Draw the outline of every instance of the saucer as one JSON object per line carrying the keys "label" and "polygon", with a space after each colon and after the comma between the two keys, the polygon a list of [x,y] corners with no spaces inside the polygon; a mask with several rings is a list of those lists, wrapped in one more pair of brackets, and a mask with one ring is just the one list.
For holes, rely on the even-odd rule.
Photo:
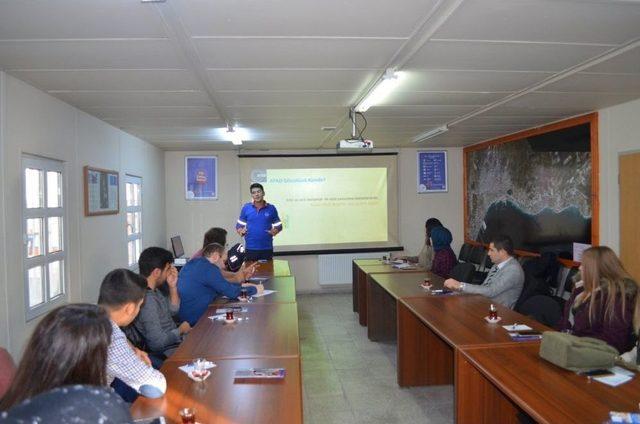
{"label": "saucer", "polygon": [[493,324],[500,322],[502,318],[499,316],[497,319],[493,320],[491,319],[487,316],[484,317],[484,318],[488,323]]}
{"label": "saucer", "polygon": [[233,317],[235,318],[230,320],[224,319],[224,323],[227,324],[231,324],[236,322],[237,320],[237,318]]}
{"label": "saucer", "polygon": [[247,302],[249,301],[249,297],[244,298],[242,297],[238,297],[238,300],[241,302]]}

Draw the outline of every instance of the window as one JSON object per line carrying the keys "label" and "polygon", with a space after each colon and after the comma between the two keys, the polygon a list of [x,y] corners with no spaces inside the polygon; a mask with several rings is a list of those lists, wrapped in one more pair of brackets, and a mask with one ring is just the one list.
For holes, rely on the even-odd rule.
{"label": "window", "polygon": [[28,156],[22,158],[23,192],[24,196],[23,207],[23,238],[24,242],[23,253],[25,291],[27,320],[32,319],[63,302],[66,298],[66,269],[65,265],[66,253],[64,190],[64,164],[58,161]]}
{"label": "window", "polygon": [[142,178],[130,175],[126,175],[125,179],[126,187],[126,221],[128,252],[128,265],[131,267],[136,265],[141,252],[142,242]]}

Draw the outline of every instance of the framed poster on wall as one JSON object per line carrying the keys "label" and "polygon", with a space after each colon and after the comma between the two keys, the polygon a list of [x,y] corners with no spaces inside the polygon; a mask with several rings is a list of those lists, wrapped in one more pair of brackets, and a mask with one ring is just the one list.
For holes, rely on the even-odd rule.
{"label": "framed poster on wall", "polygon": [[447,179],[447,151],[440,151],[430,150],[428,151],[419,151],[417,154],[417,190],[419,194],[439,192],[448,192]]}
{"label": "framed poster on wall", "polygon": [[84,190],[85,216],[92,216],[114,214],[119,214],[119,174],[117,171],[95,168],[85,165],[83,178],[84,184]]}
{"label": "framed poster on wall", "polygon": [[217,160],[217,156],[185,156],[185,198],[188,200],[217,200],[218,196]]}

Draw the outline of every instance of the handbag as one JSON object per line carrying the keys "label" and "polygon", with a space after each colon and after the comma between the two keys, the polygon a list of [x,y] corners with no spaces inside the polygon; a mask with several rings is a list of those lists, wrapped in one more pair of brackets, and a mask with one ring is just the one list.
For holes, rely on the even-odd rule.
{"label": "handbag", "polygon": [[539,355],[544,359],[562,368],[574,371],[586,371],[594,369],[609,368],[614,366],[615,360],[619,354],[617,350],[602,340],[588,337],[579,337],[571,334],[554,331],[543,332]]}

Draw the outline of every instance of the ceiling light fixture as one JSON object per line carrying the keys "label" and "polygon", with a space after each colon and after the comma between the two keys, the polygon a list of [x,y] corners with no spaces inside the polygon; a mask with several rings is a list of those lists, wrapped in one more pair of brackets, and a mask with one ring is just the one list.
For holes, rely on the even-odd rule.
{"label": "ceiling light fixture", "polygon": [[413,138],[412,141],[416,143],[421,142],[426,140],[437,136],[443,133],[448,131],[448,127],[446,124],[441,126],[425,132]]}
{"label": "ceiling light fixture", "polygon": [[236,130],[233,125],[228,125],[228,127],[226,133],[227,140],[231,141],[233,145],[241,145],[243,144],[242,137],[243,139],[241,132]]}
{"label": "ceiling light fixture", "polygon": [[403,72],[397,72],[390,67],[378,81],[372,90],[361,100],[355,105],[354,110],[357,112],[366,112],[369,108],[382,102],[390,92],[394,90],[403,76]]}

